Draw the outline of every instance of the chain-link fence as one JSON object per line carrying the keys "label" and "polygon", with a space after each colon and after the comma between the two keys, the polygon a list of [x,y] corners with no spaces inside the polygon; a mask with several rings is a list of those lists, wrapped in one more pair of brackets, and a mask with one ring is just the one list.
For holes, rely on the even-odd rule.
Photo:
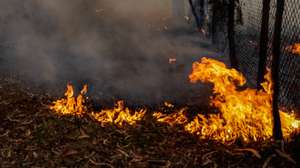
{"label": "chain-link fence", "polygon": [[284,23],[283,21],[282,41],[281,74],[281,79],[280,83],[281,89],[281,97],[286,99],[282,102],[287,105],[294,106],[300,108],[300,93],[299,95],[300,89],[300,55],[293,53],[287,50],[287,46],[290,46],[300,42],[300,1],[296,0],[286,0],[285,10],[283,15]]}
{"label": "chain-link fence", "polygon": [[[286,0],[285,3],[281,36],[282,41],[281,44],[280,71],[280,92],[279,99],[281,106],[299,109],[300,105],[299,95],[300,89],[300,56],[287,50],[288,47],[300,41],[299,34],[300,36],[300,1],[296,0]],[[262,18],[267,16],[263,16],[263,0],[255,0],[251,1],[245,0],[240,0],[239,4],[242,10],[243,20],[243,24],[236,24],[236,54],[239,62],[239,66],[242,71],[247,77],[251,85],[255,85],[257,80],[259,57],[261,29]],[[272,55],[272,44],[276,11],[276,0],[271,0],[270,6],[269,23],[269,38],[267,54],[268,58],[267,65],[270,66],[270,62]]]}
{"label": "chain-link fence", "polygon": [[240,70],[244,73],[248,80],[249,84],[254,86],[256,82],[258,70],[259,52],[259,42],[260,28],[262,9],[262,0],[249,1],[247,0],[241,0],[238,4],[239,8],[241,8],[242,18],[242,22],[239,24],[235,24],[236,53],[239,64]]}
{"label": "chain-link fence", "polygon": [[[204,26],[209,33],[212,42],[219,46],[231,50],[233,49],[229,47],[228,38],[230,42],[230,33],[228,27],[230,8],[228,4],[234,2],[235,4],[234,33],[234,54],[238,63],[238,68],[241,70],[248,80],[249,86],[256,87],[258,79],[263,73],[259,72],[259,68],[262,56],[261,57],[262,48],[265,48],[266,57],[266,65],[271,68],[273,41],[275,26],[277,0],[270,0],[270,4],[263,0],[193,0],[195,1],[204,1],[204,9],[206,18]],[[281,50],[279,72],[279,86],[280,84],[279,102],[280,106],[295,109],[300,109],[300,54],[294,53],[288,50],[289,46],[293,45],[300,42],[300,1],[296,0],[285,0],[285,4],[283,16],[283,20],[281,34]],[[265,41],[262,41],[263,36],[261,34],[262,30],[266,36]],[[269,8],[264,8],[264,3],[267,4]],[[267,15],[269,18],[265,22]]]}

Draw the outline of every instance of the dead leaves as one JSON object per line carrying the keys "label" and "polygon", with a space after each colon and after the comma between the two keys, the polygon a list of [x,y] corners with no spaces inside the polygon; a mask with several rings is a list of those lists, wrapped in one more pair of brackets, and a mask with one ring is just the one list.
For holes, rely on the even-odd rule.
{"label": "dead leaves", "polygon": [[71,149],[65,149],[64,152],[63,150],[61,154],[59,154],[63,157],[66,157],[78,154],[79,152],[77,150]]}
{"label": "dead leaves", "polygon": [[249,152],[253,154],[253,155],[259,159],[261,159],[262,158],[260,154],[257,150],[250,148],[245,148],[243,149],[235,149],[235,151],[244,152]]}
{"label": "dead leaves", "polygon": [[268,165],[272,158],[276,157],[276,154],[273,154],[269,156],[265,161],[262,167],[263,168],[267,168]]}
{"label": "dead leaves", "polygon": [[116,151],[117,153],[122,155],[123,156],[127,158],[129,157],[129,154],[124,150],[120,148],[116,149]]}
{"label": "dead leaves", "polygon": [[113,166],[112,165],[107,163],[103,163],[97,162],[92,159],[89,159],[89,162],[94,165],[96,166],[100,166],[103,167],[101,166],[113,168],[115,167]]}
{"label": "dead leaves", "polygon": [[209,152],[203,155],[201,159],[202,159],[202,166],[205,166],[212,163],[214,164],[213,160],[212,159],[213,155],[218,151],[212,151],[210,152]]}
{"label": "dead leaves", "polygon": [[264,162],[262,168],[267,168],[271,160],[277,156],[284,158],[295,165],[298,163],[289,155],[278,149],[275,149],[276,154],[272,154],[269,156],[267,158]]}
{"label": "dead leaves", "polygon": [[0,135],[0,138],[5,136],[9,136],[7,135],[11,132],[8,130],[6,130],[6,132]]}
{"label": "dead leaves", "polygon": [[89,138],[91,137],[87,134],[86,133],[82,128],[79,129],[80,133],[80,134],[77,139],[79,140]]}
{"label": "dead leaves", "polygon": [[74,155],[79,154],[78,150],[73,149],[72,147],[66,146],[61,146],[57,148],[51,150],[53,153],[59,157],[68,157]]}
{"label": "dead leaves", "polygon": [[[18,114],[16,115],[11,115],[7,116],[7,120],[11,122],[15,122],[21,125],[28,125],[33,123],[33,120],[31,119],[26,118],[29,117],[24,114]],[[17,111],[21,113],[18,109]]]}
{"label": "dead leaves", "polygon": [[32,153],[34,158],[37,159],[39,155],[38,154],[37,152],[34,152]]}
{"label": "dead leaves", "polygon": [[13,154],[13,150],[12,147],[8,147],[1,149],[1,157],[6,158],[11,158]]}
{"label": "dead leaves", "polygon": [[291,163],[296,164],[296,162],[291,156],[286,153],[284,153],[284,152],[277,149],[275,149],[275,150],[278,155],[279,156],[286,159],[291,162]]}

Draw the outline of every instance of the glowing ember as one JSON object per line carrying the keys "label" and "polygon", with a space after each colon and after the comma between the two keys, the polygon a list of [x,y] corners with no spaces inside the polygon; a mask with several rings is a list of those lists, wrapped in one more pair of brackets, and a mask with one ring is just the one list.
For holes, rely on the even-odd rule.
{"label": "glowing ember", "polygon": [[[264,90],[257,90],[248,88],[240,91],[239,87],[243,86],[246,82],[244,76],[236,70],[226,68],[225,64],[218,61],[206,58],[202,58],[201,62],[195,62],[193,65],[193,69],[192,73],[189,77],[190,81],[194,83],[198,81],[205,82],[209,82],[214,84],[213,90],[215,95],[210,104],[220,109],[220,114],[212,114],[205,117],[203,115],[199,115],[190,123],[185,127],[187,131],[198,134],[203,137],[223,142],[233,141],[240,139],[246,142],[269,139],[272,135],[272,111],[271,113],[272,105],[271,106],[272,98],[272,84],[270,78],[270,72],[265,76],[266,82],[262,84]],[[282,129],[283,133],[286,138],[299,127],[300,121],[295,119],[293,114],[290,115],[281,111],[280,114],[282,122]]]}
{"label": "glowing ember", "polygon": [[53,102],[53,104],[50,108],[59,114],[64,115],[73,115],[82,116],[82,115],[87,109],[85,105],[84,104],[86,99],[84,95],[86,94],[88,89],[87,85],[84,85],[84,86],[80,93],[77,97],[74,97],[74,90],[72,85],[68,84],[67,87],[67,89],[65,93],[65,98],[63,98]]}
{"label": "glowing ember", "polygon": [[119,126],[123,126],[126,123],[130,125],[133,125],[137,123],[135,122],[142,120],[146,112],[145,108],[138,111],[132,111],[128,108],[124,106],[124,101],[118,101],[113,109],[105,109],[98,113],[94,113],[94,111],[91,115],[94,119],[101,123],[102,126],[104,126],[108,124],[115,124]]}
{"label": "glowing ember", "polygon": [[169,64],[175,64],[177,60],[176,58],[169,58]]}
{"label": "glowing ember", "polygon": [[294,43],[296,44],[287,47],[286,49],[290,52],[294,54],[296,54],[300,55],[300,43]]}
{"label": "glowing ember", "polygon": [[172,104],[168,102],[164,102],[164,106],[169,108],[173,108],[176,107]]}

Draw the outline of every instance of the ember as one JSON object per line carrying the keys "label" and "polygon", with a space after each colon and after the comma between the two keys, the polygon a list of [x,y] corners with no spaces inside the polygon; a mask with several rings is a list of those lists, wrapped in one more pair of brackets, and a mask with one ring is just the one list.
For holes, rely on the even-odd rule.
{"label": "ember", "polygon": [[175,64],[177,60],[176,58],[169,58],[169,64]]}

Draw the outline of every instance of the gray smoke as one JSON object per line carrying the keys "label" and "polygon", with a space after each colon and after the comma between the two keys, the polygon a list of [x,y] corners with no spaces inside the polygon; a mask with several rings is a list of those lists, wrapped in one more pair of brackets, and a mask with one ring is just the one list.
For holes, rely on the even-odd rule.
{"label": "gray smoke", "polygon": [[[3,72],[18,74],[19,78],[30,82],[36,86],[49,89],[53,93],[57,90],[62,91],[67,82],[71,82],[78,87],[87,82],[91,87],[92,94],[102,99],[122,98],[142,101],[148,103],[158,102],[166,99],[179,98],[185,87],[188,88],[187,75],[190,70],[192,62],[211,53],[200,48],[197,36],[179,32],[175,33],[172,31],[170,1],[150,0],[72,0],[0,0],[0,65]],[[174,65],[167,64],[169,57],[176,57],[178,62]],[[179,19],[184,25],[184,17]]]}

